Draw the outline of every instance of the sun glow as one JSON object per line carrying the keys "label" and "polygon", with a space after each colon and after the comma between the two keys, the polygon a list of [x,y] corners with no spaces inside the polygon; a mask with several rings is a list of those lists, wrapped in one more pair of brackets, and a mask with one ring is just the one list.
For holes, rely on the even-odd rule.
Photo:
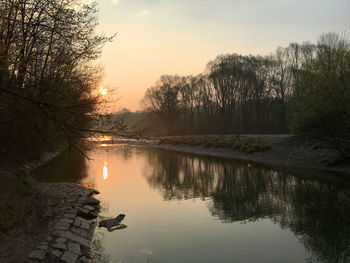
{"label": "sun glow", "polygon": [[103,96],[107,95],[107,89],[102,86],[99,88],[99,93]]}

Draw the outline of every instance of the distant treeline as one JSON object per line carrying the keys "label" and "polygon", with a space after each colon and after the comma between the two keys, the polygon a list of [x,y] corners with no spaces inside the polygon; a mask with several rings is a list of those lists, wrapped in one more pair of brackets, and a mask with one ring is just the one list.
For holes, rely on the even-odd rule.
{"label": "distant treeline", "polygon": [[39,154],[44,151],[51,151],[56,149],[64,143],[77,146],[76,141],[86,136],[86,131],[99,103],[99,98],[94,90],[99,80],[99,70],[89,63],[100,55],[102,45],[111,39],[95,33],[97,8],[95,4],[82,4],[78,1],[72,0],[24,0],[18,1],[0,0],[0,149],[0,153],[8,158],[12,154],[16,154],[16,160],[24,159],[34,154]]}
{"label": "distant treeline", "polygon": [[205,73],[195,76],[162,76],[155,86],[148,89],[145,94],[142,102],[145,112],[134,115],[141,121],[149,134],[176,134],[237,133],[265,133],[310,132],[330,137],[350,139],[350,56],[349,41],[343,36],[332,32],[321,36],[316,44],[306,42],[302,44],[293,43],[285,48],[279,47],[273,54],[266,56],[246,56],[235,54],[221,55],[207,64]]}

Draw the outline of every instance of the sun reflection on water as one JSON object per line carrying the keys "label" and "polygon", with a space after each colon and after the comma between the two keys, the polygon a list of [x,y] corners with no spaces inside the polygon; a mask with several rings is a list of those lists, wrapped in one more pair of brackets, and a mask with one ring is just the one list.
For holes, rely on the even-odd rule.
{"label": "sun reflection on water", "polygon": [[109,179],[108,178],[108,172],[107,161],[104,161],[103,174],[104,181],[105,180]]}
{"label": "sun reflection on water", "polygon": [[100,141],[111,141],[112,139],[112,137],[110,136],[102,136],[98,138]]}

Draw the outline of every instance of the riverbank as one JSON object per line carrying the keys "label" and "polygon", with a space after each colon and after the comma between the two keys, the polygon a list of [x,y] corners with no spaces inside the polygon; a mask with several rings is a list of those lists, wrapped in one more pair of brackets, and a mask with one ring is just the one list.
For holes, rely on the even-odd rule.
{"label": "riverbank", "polygon": [[[180,145],[166,144],[160,144],[160,141],[165,138],[175,138],[173,137],[157,137],[145,138],[137,141],[131,140],[115,140],[114,143],[121,143],[143,145],[174,151],[225,158],[233,159],[252,162],[280,169],[293,169],[298,170],[334,172],[343,174],[350,175],[350,162],[342,161],[339,153],[329,142],[319,139],[301,136],[282,135],[251,134],[253,135],[240,135],[241,138],[266,141],[270,147],[267,150],[247,153],[227,148]],[[189,137],[197,138],[202,136],[184,136]],[[223,137],[230,137],[229,134]]]}
{"label": "riverbank", "polygon": [[48,222],[48,230],[46,236],[28,256],[27,262],[57,262],[60,260],[63,262],[88,262],[91,257],[91,248],[94,230],[96,225],[95,218],[98,218],[99,206],[100,201],[92,196],[100,193],[88,185],[84,185],[69,183],[40,183],[36,182],[35,186],[41,194],[47,197],[48,199],[56,205],[51,206],[52,212],[49,208],[45,213],[53,213],[56,215]]}
{"label": "riverbank", "polygon": [[68,183],[42,183],[35,180],[30,174],[31,170],[40,166],[57,156],[58,152],[45,157],[44,159],[26,166],[27,169],[19,169],[15,170],[6,168],[1,170],[0,179],[0,197],[2,201],[0,205],[0,262],[88,262],[91,255],[91,248],[94,230],[96,225],[95,219],[99,214],[99,200],[92,197],[100,192],[87,185]]}

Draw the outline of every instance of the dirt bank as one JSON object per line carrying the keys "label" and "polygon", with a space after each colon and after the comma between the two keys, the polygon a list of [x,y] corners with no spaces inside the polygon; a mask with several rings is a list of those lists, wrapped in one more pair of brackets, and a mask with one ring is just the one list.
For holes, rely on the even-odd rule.
{"label": "dirt bank", "polygon": [[193,146],[179,145],[159,144],[160,139],[165,137],[156,137],[148,138],[136,141],[134,140],[115,140],[114,143],[139,144],[175,151],[226,158],[249,161],[282,169],[291,168],[296,168],[300,170],[307,170],[336,172],[341,174],[350,175],[350,163],[346,161],[342,161],[339,154],[329,142],[322,140],[303,136],[281,135],[253,135],[240,135],[244,138],[249,138],[267,141],[271,148],[266,151],[256,152],[249,154],[243,153],[237,150],[233,150],[225,148],[211,148],[198,146],[192,147]]}

